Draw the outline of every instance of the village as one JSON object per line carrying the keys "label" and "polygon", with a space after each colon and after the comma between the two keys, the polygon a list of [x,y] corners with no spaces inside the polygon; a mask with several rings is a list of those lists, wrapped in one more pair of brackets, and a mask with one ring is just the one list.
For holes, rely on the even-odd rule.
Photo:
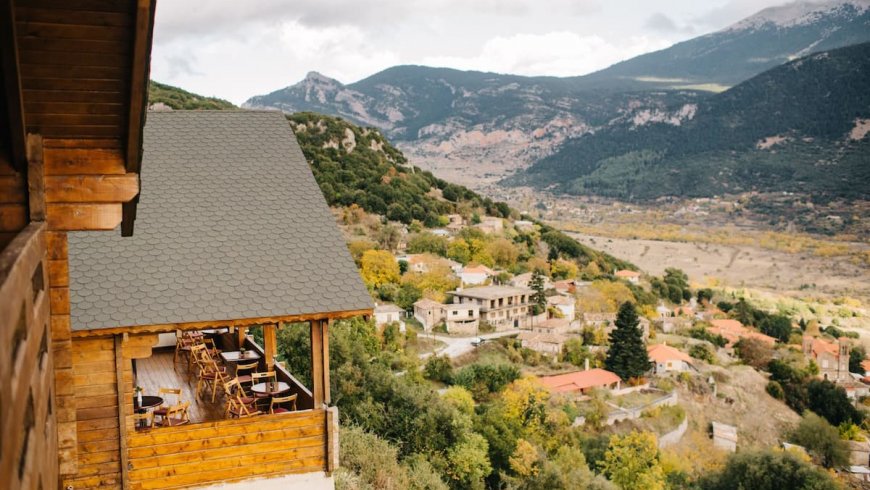
{"label": "village", "polygon": [[[413,245],[437,237],[450,251],[452,242],[474,236],[499,237],[534,232],[537,225],[532,220],[485,217],[470,225],[461,215],[450,215],[448,226],[406,234],[417,253],[408,253],[408,244],[400,239],[394,260],[401,278],[439,273],[452,288],[432,290],[405,308],[389,302],[375,302],[374,319],[380,329],[398,328],[402,334],[413,328],[420,337],[432,339],[431,350],[420,354],[431,363],[441,356],[452,359],[453,365],[462,366],[466,358],[475,358],[474,350],[511,346],[536,359],[534,364],[521,363],[553,396],[571,399],[579,407],[574,425],[612,426],[655,418],[670,420],[651,425],[660,428],[658,447],[675,446],[690,430],[689,418],[675,384],[703,384],[702,395],[688,393],[704,403],[733,407],[735,390],[717,386],[717,379],[724,378],[723,367],[749,364],[763,374],[772,359],[784,359],[812,373],[812,378],[832,382],[859,409],[870,392],[870,361],[856,336],[848,336],[834,327],[822,330],[814,320],[809,327],[803,319],[791,321],[783,338],[776,338],[734,318],[734,303],[719,301],[727,310],[720,308],[708,289],[677,302],[659,300],[654,308],[647,307],[632,327],[643,341],[647,366],[639,376],[624,378],[606,368],[607,356],[618,321],[617,302],[610,302],[610,311],[589,299],[600,295],[601,281],[582,279],[583,273],[555,274],[545,268],[511,275],[510,267],[492,267],[471,261],[464,264],[436,253],[422,252]],[[714,449],[734,453],[746,437],[752,446],[761,440],[734,415],[710,420],[703,429]],[[854,482],[870,482],[870,442],[860,434],[849,440],[849,472]],[[609,284],[652,291],[659,280],[634,269],[612,270]],[[777,433],[778,446],[807,456],[807,449]],[[764,395],[777,396],[778,382],[771,377]]]}

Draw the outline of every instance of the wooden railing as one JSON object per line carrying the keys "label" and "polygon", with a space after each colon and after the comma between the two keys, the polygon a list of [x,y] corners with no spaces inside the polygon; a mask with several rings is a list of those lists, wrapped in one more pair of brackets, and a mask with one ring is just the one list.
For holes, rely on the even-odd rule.
{"label": "wooden railing", "polygon": [[330,471],[333,465],[328,464],[335,449],[329,445],[329,434],[336,426],[334,409],[326,410],[320,409],[194,424],[127,434],[128,476],[131,489],[170,489],[300,473]]}
{"label": "wooden railing", "polygon": [[[297,394],[297,406],[300,410],[313,409],[314,405],[313,396],[310,390],[307,388],[288,371],[279,365],[275,364],[275,369],[279,381],[287,382],[291,388],[290,394]],[[251,349],[257,351],[261,356],[260,367],[265,369],[265,356],[264,349],[249,337],[247,337],[245,344],[246,349]]]}
{"label": "wooden railing", "polygon": [[53,361],[50,350],[52,344],[49,323],[50,308],[44,223],[31,223],[18,234],[0,254],[0,410],[0,488],[7,490],[30,488],[55,488],[57,484],[57,428],[52,390],[54,384]]}

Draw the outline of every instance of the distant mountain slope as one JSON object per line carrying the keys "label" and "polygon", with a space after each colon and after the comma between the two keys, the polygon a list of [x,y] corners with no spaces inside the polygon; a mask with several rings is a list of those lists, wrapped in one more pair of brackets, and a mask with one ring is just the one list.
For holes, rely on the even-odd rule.
{"label": "distant mountain slope", "polygon": [[161,104],[169,108],[176,110],[220,110],[237,108],[236,106],[225,100],[213,97],[206,97],[192,93],[176,87],[160,83],[152,80],[149,85],[149,107],[159,108]]}
{"label": "distant mountain slope", "polygon": [[725,29],[680,43],[663,50],[642,55],[620,63],[586,77],[587,81],[603,81],[617,79],[631,80],[656,78],[676,80],[669,83],[679,85],[712,83],[724,85],[733,85],[794,58],[817,52],[870,41],[870,0],[837,0],[820,3],[803,1],[766,9]]}
{"label": "distant mountain slope", "polygon": [[631,199],[650,199],[666,195],[705,196],[754,190],[807,192],[822,197],[870,198],[870,79],[870,42],[858,45],[808,56],[777,67],[731,89],[700,102],[693,117],[680,126],[637,120],[625,122],[568,142],[556,153],[506,182],[510,184],[531,184],[569,193],[591,193]]}
{"label": "distant mountain slope", "polygon": [[397,66],[347,85],[314,72],[295,85],[249,99],[243,106],[276,108],[287,112],[310,111],[342,117],[356,123],[379,128],[415,162],[425,163],[429,169],[452,169],[450,174],[471,186],[510,174],[556,152],[569,139],[637,118],[664,121],[678,126],[693,112],[693,105],[713,92],[734,85],[796,56],[870,40],[870,0],[839,0],[821,4],[799,3],[765,10],[724,30],[690,40],[658,52],[643,55],[590,75],[564,78],[530,77],[417,66]]}

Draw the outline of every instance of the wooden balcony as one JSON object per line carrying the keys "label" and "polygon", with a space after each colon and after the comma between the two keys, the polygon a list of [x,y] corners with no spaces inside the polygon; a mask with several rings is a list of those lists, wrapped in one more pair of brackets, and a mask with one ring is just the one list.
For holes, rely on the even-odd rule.
{"label": "wooden balcony", "polygon": [[[124,386],[123,391],[130,394],[133,384],[140,386],[146,395],[155,395],[161,387],[183,389],[182,400],[190,402],[190,422],[184,425],[143,429],[134,428],[128,416],[126,431],[126,479],[131,489],[157,489],[201,487],[257,478],[284,477],[288,475],[331,471],[335,466],[337,455],[335,448],[338,429],[337,409],[321,407],[315,409],[312,393],[280,365],[273,366],[280,381],[286,382],[297,396],[297,411],[274,415],[266,413],[238,419],[225,417],[225,397],[220,389],[212,402],[211,392],[196,394],[196,370],[189,371],[185,361],[175,362],[174,349],[157,349],[148,357],[134,359],[131,386]],[[228,333],[217,336],[216,343],[226,350],[236,350],[239,338]],[[265,369],[267,357],[262,348],[247,336],[242,336],[246,348],[260,354],[261,371]],[[124,409],[132,415],[132,399]],[[232,375],[233,367],[227,368]]]}

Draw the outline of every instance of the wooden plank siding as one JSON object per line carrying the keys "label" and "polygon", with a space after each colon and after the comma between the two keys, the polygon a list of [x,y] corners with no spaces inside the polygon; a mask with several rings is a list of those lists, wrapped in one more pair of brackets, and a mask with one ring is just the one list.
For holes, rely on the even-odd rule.
{"label": "wooden plank siding", "polygon": [[310,410],[286,414],[210,422],[129,434],[127,440],[130,470],[130,488],[136,490],[181,488],[235,481],[253,478],[322,471],[326,470],[326,410]]}
{"label": "wooden plank siding", "polygon": [[56,453],[56,407],[53,395],[53,359],[50,354],[49,303],[44,224],[33,223],[17,236],[0,255],[0,401],[0,457],[0,488],[6,490],[55,488],[57,480],[57,460],[49,455]]}

